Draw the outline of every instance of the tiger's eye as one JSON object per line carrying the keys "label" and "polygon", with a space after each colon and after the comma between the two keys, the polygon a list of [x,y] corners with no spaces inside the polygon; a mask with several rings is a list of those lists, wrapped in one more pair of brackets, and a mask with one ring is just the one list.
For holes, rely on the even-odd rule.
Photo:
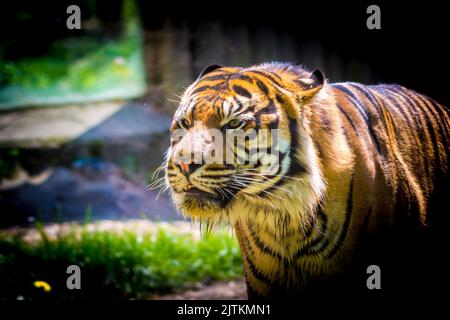
{"label": "tiger's eye", "polygon": [[190,126],[190,121],[186,119],[181,119],[179,122],[179,126],[184,129],[188,129]]}
{"label": "tiger's eye", "polygon": [[235,129],[239,127],[243,124],[243,121],[238,119],[233,119],[228,122],[228,127],[232,129]]}

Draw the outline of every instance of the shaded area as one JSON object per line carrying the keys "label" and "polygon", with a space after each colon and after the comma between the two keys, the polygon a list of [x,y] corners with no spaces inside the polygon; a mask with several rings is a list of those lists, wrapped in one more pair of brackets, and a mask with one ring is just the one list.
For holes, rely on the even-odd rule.
{"label": "shaded area", "polygon": [[436,3],[426,6],[416,3],[403,4],[392,2],[381,2],[382,30],[370,30],[366,27],[367,7],[373,3],[366,1],[355,3],[330,2],[325,5],[320,2],[303,2],[297,6],[282,1],[273,6],[243,2],[218,9],[207,6],[193,8],[192,3],[180,3],[176,5],[161,3],[161,10],[155,11],[151,2],[140,1],[140,12],[145,31],[144,38],[145,61],[148,77],[149,95],[156,106],[167,107],[166,98],[180,93],[184,87],[197,77],[200,71],[207,66],[213,64],[244,66],[270,61],[284,61],[302,64],[309,68],[320,68],[331,82],[351,81],[369,84],[384,83],[398,83],[428,95],[445,105],[450,105],[450,99],[445,85],[440,85],[442,76],[450,73],[449,48],[444,40],[447,23],[447,12],[442,5]]}
{"label": "shaded area", "polygon": [[91,220],[110,219],[133,219],[145,217],[154,220],[167,220],[180,219],[173,209],[167,196],[163,195],[156,201],[156,192],[146,189],[143,185],[126,178],[116,165],[96,159],[89,159],[76,162],[73,168],[55,167],[45,181],[39,184],[25,183],[18,187],[1,192],[0,203],[2,210],[0,221],[0,227],[31,224],[37,220],[42,222],[65,221],[82,221],[88,216]]}
{"label": "shaded area", "polygon": [[[156,200],[156,191],[147,190],[146,186],[156,168],[162,163],[165,150],[168,143],[168,137],[165,133],[170,123],[170,118],[144,106],[131,103],[123,106],[116,112],[72,141],[58,148],[28,149],[21,149],[16,160],[20,170],[7,186],[4,180],[0,194],[0,206],[3,208],[0,221],[0,226],[31,223],[36,219],[46,222],[59,221],[82,221],[88,211],[92,220],[103,219],[125,219],[145,217],[157,220],[182,219],[175,211],[165,193]],[[31,132],[27,139],[33,140],[33,131],[42,135],[42,130],[36,131],[30,128]],[[37,119],[38,125],[45,130],[45,125]],[[56,139],[54,135],[47,139]]]}

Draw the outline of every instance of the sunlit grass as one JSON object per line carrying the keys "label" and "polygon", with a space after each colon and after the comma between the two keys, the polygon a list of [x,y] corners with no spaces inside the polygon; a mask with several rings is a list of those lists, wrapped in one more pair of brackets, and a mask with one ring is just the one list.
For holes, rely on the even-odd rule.
{"label": "sunlit grass", "polygon": [[[43,228],[38,226],[41,233],[41,239],[32,243],[24,241],[20,235],[5,235],[0,238],[0,298],[14,299],[43,298],[65,299],[80,298],[98,299],[107,298],[145,298],[154,293],[167,292],[200,281],[231,279],[242,276],[241,258],[236,239],[224,230],[198,239],[191,234],[179,233],[163,229],[148,233],[138,234],[130,230],[119,232],[97,231],[88,231],[86,227],[78,227],[68,232],[61,233],[56,239],[49,238],[45,233]],[[70,290],[66,288],[67,267],[73,264],[81,267],[81,290]],[[44,281],[53,289],[47,292],[33,285],[37,281]]]}

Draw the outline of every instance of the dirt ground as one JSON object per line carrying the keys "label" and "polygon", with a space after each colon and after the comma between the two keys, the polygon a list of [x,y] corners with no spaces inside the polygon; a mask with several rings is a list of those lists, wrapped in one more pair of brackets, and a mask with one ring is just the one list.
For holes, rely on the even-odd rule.
{"label": "dirt ground", "polygon": [[[198,224],[186,221],[182,221],[164,222],[166,221],[156,222],[145,219],[139,219],[131,220],[124,221],[105,220],[95,221],[86,225],[81,225],[75,222],[56,223],[52,223],[44,225],[44,231],[49,239],[56,239],[58,235],[67,233],[73,231],[80,231],[84,229],[90,231],[104,231],[120,233],[128,230],[138,235],[159,230],[163,230],[183,234],[190,234],[196,239],[201,239],[200,229]],[[20,234],[25,241],[31,243],[35,242],[41,239],[40,233],[37,228],[17,227],[13,227],[5,229],[0,229],[0,236],[3,234]]]}
{"label": "dirt ground", "polygon": [[152,300],[220,300],[224,299],[229,300],[246,300],[247,296],[245,282],[242,278],[242,280],[238,280],[217,282],[209,285],[201,284],[196,285],[194,288],[184,291],[182,291],[165,295],[156,295],[149,298]]}

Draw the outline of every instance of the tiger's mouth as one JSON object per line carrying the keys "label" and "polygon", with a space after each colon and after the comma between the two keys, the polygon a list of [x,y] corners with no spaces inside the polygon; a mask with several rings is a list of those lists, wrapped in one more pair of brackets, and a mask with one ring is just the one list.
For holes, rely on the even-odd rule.
{"label": "tiger's mouth", "polygon": [[204,211],[214,210],[223,210],[227,208],[231,201],[233,197],[226,197],[227,194],[222,193],[218,192],[210,192],[200,189],[199,187],[193,186],[189,190],[181,191],[175,191],[174,194],[175,198],[178,198],[178,202],[182,207]]}
{"label": "tiger's mouth", "polygon": [[213,201],[218,199],[219,197],[215,194],[208,192],[207,192],[196,187],[195,187],[183,192],[183,194],[185,198],[195,198],[203,200],[211,200]]}

